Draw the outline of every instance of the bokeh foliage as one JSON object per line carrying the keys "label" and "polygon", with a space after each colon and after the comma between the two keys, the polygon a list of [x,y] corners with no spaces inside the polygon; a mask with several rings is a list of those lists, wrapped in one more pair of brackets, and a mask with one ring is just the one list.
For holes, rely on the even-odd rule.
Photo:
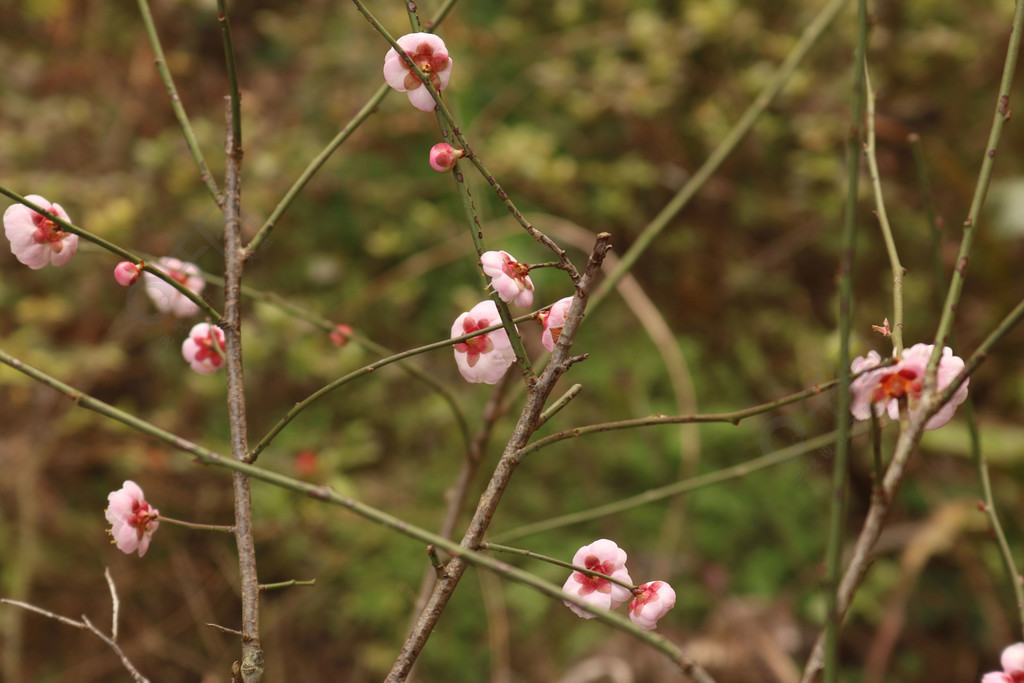
{"label": "bokeh foliage", "polygon": [[[570,246],[566,224],[611,233],[620,254],[726,134],[821,3],[815,1],[491,0],[458,4],[441,31],[456,64],[448,98],[479,153],[522,209],[556,240]],[[635,275],[671,327],[687,359],[701,412],[735,410],[832,377],[836,352],[835,285],[849,112],[853,18],[843,14],[735,153],[636,266]],[[231,520],[230,479],[85,411],[8,369],[0,372],[0,593],[101,622],[110,609],[101,570],[110,565],[121,592],[123,646],[138,666],[159,681],[223,680],[237,644],[203,624],[237,625],[236,572],[231,538],[163,526],[146,558],[123,557],[107,544],[101,512],[108,492],[130,477],[167,516],[212,523]],[[78,225],[146,253],[178,255],[219,274],[218,217],[184,146],[133,4],[78,0],[0,1],[0,179],[14,190],[59,201]],[[397,350],[442,339],[456,315],[484,297],[453,183],[425,164],[437,134],[433,120],[393,94],[314,177],[247,272],[246,283],[280,293]],[[919,133],[927,156],[947,273],[982,152],[1012,9],[1008,2],[912,0],[875,6],[869,57],[878,98],[879,163],[907,279],[906,340],[927,342],[938,319],[931,234],[906,135]],[[593,538],[612,537],[629,551],[635,580],[662,566],[681,597],[662,631],[685,647],[731,600],[767,605],[800,635],[790,653],[800,662],[821,616],[820,574],[830,461],[828,452],[693,494],[684,508],[660,504],[522,540],[530,549],[565,558]],[[257,483],[254,496],[261,581],[317,578],[317,586],[269,593],[263,602],[268,674],[273,680],[380,680],[399,648],[426,563],[422,547],[346,514]],[[156,316],[140,291],[116,288],[111,256],[85,247],[68,267],[32,272],[0,253],[0,332],[5,350],[100,398],[211,448],[228,451],[225,396],[219,379],[188,374],[177,350],[188,325]],[[910,541],[937,528],[946,540],[910,585],[904,627],[887,680],[966,680],[988,668],[1015,631],[1010,593],[983,523],[968,514],[949,524],[939,511],[977,496],[961,416],[922,447],[874,569],[851,614],[843,658],[856,681],[896,588],[910,576],[905,564]],[[251,2],[230,8],[243,92],[245,223],[254,231],[309,161],[378,87],[385,43],[349,5],[311,0],[299,3]],[[392,366],[347,386],[301,416],[260,459],[269,468],[310,477],[414,522],[436,529],[463,448],[450,412],[436,393]],[[508,619],[512,680],[550,681],[614,637],[522,587],[480,582],[470,573],[431,639],[418,672],[424,681],[480,681],[495,659],[487,638],[497,619]],[[573,440],[533,455],[517,474],[493,528],[498,531],[621,498],[676,479],[680,468],[679,430],[663,427]],[[591,355],[568,376],[585,391],[545,429],[679,410],[661,357],[626,303],[615,298],[587,320],[574,348]],[[258,438],[298,399],[376,356],[353,346],[338,351],[322,333],[266,304],[250,304],[244,330],[250,433]],[[1024,165],[1016,155],[1024,138],[1011,120],[955,328],[959,348],[969,352],[1019,296]],[[215,5],[205,0],[153,2],[168,61],[214,173],[222,173],[224,69]],[[1010,540],[1021,545],[1022,332],[1006,338],[971,384]],[[106,681],[123,675],[115,658],[87,635],[4,606],[0,611],[5,676],[35,681]],[[701,426],[701,472],[735,464],[834,427],[833,397],[826,396],[742,424]],[[891,311],[890,275],[865,186],[855,275],[857,350],[887,349],[869,330]],[[535,263],[550,256],[519,232],[485,183],[473,179],[489,245]],[[486,387],[463,384],[446,349],[416,359],[452,387],[474,425],[489,394]],[[871,462],[863,443],[854,460],[850,533],[869,499]],[[561,273],[537,272],[539,305],[572,293]],[[409,26],[402,1],[370,6],[397,35]],[[660,542],[665,516],[684,512],[683,530],[673,544]],[[487,457],[494,462],[512,418],[499,420]],[[537,326],[525,324],[530,351],[540,351]],[[560,582],[564,572],[530,563],[540,575]],[[314,471],[298,470],[307,452],[317,455]]]}

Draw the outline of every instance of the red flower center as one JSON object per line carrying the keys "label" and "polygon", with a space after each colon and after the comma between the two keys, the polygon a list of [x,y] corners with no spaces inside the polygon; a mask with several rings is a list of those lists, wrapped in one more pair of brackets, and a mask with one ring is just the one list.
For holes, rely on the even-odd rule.
{"label": "red flower center", "polygon": [[[493,350],[493,344],[489,338],[489,335],[485,334],[454,344],[455,349],[459,352],[466,353],[469,366],[472,367],[477,363],[481,354],[487,353]],[[468,317],[463,322],[463,333],[467,335],[490,326],[489,322],[485,317],[475,321]]]}
{"label": "red flower center", "polygon": [[151,522],[155,520],[158,515],[154,513],[148,503],[144,501],[133,501],[132,510],[132,514],[128,517],[127,521],[130,526],[136,529],[137,538],[141,540],[148,528]]}
{"label": "red flower center", "polygon": [[[33,241],[38,244],[49,244],[52,250],[59,253],[63,247],[62,241],[66,235],[54,221],[39,213],[33,211],[32,216],[32,221],[36,228],[33,234]],[[50,213],[57,214],[52,206],[46,210]]]}
{"label": "red flower center", "polygon": [[922,382],[920,373],[912,368],[902,368],[898,372],[887,375],[880,380],[874,389],[872,395],[872,403],[885,402],[891,399],[905,398],[910,399],[919,397],[922,390]]}
{"label": "red flower center", "polygon": [[[440,89],[441,82],[438,74],[446,68],[450,60],[446,54],[435,54],[433,49],[429,43],[423,42],[418,47],[415,53],[405,52],[408,56],[424,74],[428,76],[431,83],[436,89]],[[403,65],[409,72],[404,81],[404,87],[408,90],[412,90],[421,85],[420,79],[403,59]]]}
{"label": "red flower center", "polygon": [[[611,583],[606,579],[600,577],[584,574],[580,572],[575,572],[573,578],[580,586],[578,594],[582,596],[595,592],[610,593],[611,589]],[[589,570],[601,573],[607,575],[611,575],[615,569],[613,561],[607,560],[603,562],[594,555],[589,555],[585,558],[584,566]]]}
{"label": "red flower center", "polygon": [[223,352],[225,347],[224,343],[218,336],[216,339],[217,348],[214,347],[215,339],[215,334],[212,327],[205,335],[198,335],[191,338],[199,347],[195,355],[195,359],[201,362],[208,361],[215,368],[219,367],[224,363]]}

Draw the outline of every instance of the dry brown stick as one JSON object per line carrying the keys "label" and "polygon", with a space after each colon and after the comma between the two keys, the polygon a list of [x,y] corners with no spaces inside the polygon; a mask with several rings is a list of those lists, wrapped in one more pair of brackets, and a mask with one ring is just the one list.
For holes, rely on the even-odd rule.
{"label": "dry brown stick", "polygon": [[[225,220],[225,310],[222,323],[225,339],[225,363],[231,448],[233,458],[242,462],[251,463],[248,449],[241,337],[241,281],[244,258],[241,241],[240,207],[242,150],[239,131],[233,130],[232,108],[229,100],[226,119],[226,169],[224,214]],[[263,675],[263,653],[260,645],[259,622],[259,586],[252,526],[251,484],[247,475],[237,471],[232,474],[233,484],[236,544],[238,549],[242,611],[242,659],[238,668],[245,683],[259,683]]]}

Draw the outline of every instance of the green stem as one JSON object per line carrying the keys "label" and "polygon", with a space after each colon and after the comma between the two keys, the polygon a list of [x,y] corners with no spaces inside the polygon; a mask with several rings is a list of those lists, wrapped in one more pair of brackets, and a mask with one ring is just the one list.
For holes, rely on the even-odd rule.
{"label": "green stem", "polygon": [[168,517],[160,513],[157,520],[161,523],[167,523],[192,529],[224,532],[231,534],[235,534],[235,527],[227,525],[214,525],[189,522]]}
{"label": "green stem", "polygon": [[713,679],[697,664],[664,637],[645,631],[618,614],[593,607],[576,596],[567,594],[557,585],[540,579],[522,570],[494,559],[481,552],[463,547],[457,543],[336,492],[329,487],[311,484],[221,455],[197,445],[83,393],[35,368],[27,365],[0,350],[0,361],[71,398],[76,404],[137,429],[197,458],[203,464],[222,467],[314,499],[344,508],[373,523],[393,530],[415,540],[438,547],[468,563],[490,570],[510,580],[527,586],[556,600],[570,602],[593,615],[597,619],[662,652],[687,676],[701,683],[713,683]]}
{"label": "green stem", "polygon": [[[492,291],[490,298],[495,303],[504,328],[516,357],[516,363],[527,385],[535,381],[535,375],[522,339],[513,321],[512,315],[506,302],[502,300],[496,291]],[[464,211],[467,224],[479,261],[485,251],[479,217],[468,186],[457,162],[453,169],[453,174]]]}
{"label": "green stem", "polygon": [[673,198],[643,230],[621,259],[618,265],[606,277],[592,298],[591,312],[597,309],[622,277],[633,268],[640,257],[655,239],[696,194],[731,153],[778,94],[812,47],[845,5],[846,0],[831,0],[804,30],[795,46],[769,80],[765,87],[707,159]]}
{"label": "green stem", "polygon": [[553,402],[543,411],[538,420],[538,428],[546,423],[551,418],[571,402],[582,390],[582,384],[577,383],[571,386],[560,398]]}
{"label": "green stem", "polygon": [[[824,675],[826,683],[834,683],[838,678],[838,644],[842,615],[837,606],[844,524],[846,516],[846,502],[850,437],[850,344],[853,298],[852,275],[855,246],[862,121],[865,105],[865,60],[867,36],[867,15],[866,0],[858,0],[857,25],[857,40],[854,55],[851,128],[847,143],[847,191],[839,269],[839,351],[836,455],[833,464],[832,491],[826,553],[827,619],[824,654]],[[900,321],[893,328],[898,329]]]}
{"label": "green stem", "polygon": [[[622,513],[643,505],[743,477],[759,470],[789,461],[810,452],[830,446],[836,441],[837,432],[831,432],[731,467],[677,482],[666,486],[649,490],[644,493],[584,511],[568,514],[510,530],[496,535],[495,540],[506,542],[527,536]],[[864,432],[866,428],[858,425],[851,434],[856,435]]]}
{"label": "green stem", "polygon": [[[300,413],[318,400],[334,390],[353,380],[371,373],[385,366],[410,357],[433,350],[450,346],[456,343],[500,329],[504,329],[502,325],[495,325],[469,334],[415,348],[384,358],[348,374],[328,384],[296,404],[260,441],[251,451],[251,456],[254,460],[286,426]],[[515,322],[522,322],[531,319],[534,314],[529,314],[515,319]]]}
{"label": "green stem", "polygon": [[[64,220],[5,187],[0,184],[0,193],[20,203],[60,225],[63,230],[74,234],[124,259],[136,264],[145,261],[140,256],[106,240],[86,230]],[[187,298],[197,304],[204,313],[217,323],[224,317],[202,298],[166,273],[147,263],[143,263],[143,270],[154,275],[171,286]]]}
{"label": "green stem", "polygon": [[864,147],[864,153],[867,160],[876,208],[876,214],[885,244],[891,268],[893,280],[893,316],[894,320],[891,330],[894,356],[898,358],[902,355],[904,318],[903,303],[903,277],[907,273],[901,264],[885,206],[881,185],[876,153],[875,118],[875,104],[876,94],[872,89],[866,61],[863,65],[865,86],[866,109],[867,141]]}
{"label": "green stem", "polygon": [[[345,140],[372,114],[376,111],[378,106],[391,89],[385,84],[379,87],[377,91],[344,127],[310,163],[280,201],[266,221],[246,247],[246,257],[250,258],[263,243],[287,209],[312,177]],[[433,32],[442,22],[457,0],[449,0],[427,24],[426,32]]]}
{"label": "green stem", "polygon": [[229,93],[231,112],[232,133],[229,153],[241,155],[241,131],[240,104],[241,96],[239,90],[235,55],[233,47],[225,0],[217,0],[218,14],[218,21],[220,25],[229,85]]}
{"label": "green stem", "polygon": [[491,542],[482,542],[479,549],[516,555],[538,560],[590,576],[604,579],[635,592],[637,587],[630,583],[616,579],[611,576],[582,567],[548,556],[525,549],[502,545]]}
{"label": "green stem", "polygon": [[259,584],[259,589],[262,591],[278,589],[297,586],[307,586],[311,587],[316,585],[316,579],[306,580],[296,580],[291,580],[265,584]]}
{"label": "green stem", "polygon": [[520,461],[528,455],[557,442],[590,434],[650,426],[672,424],[707,423],[727,422],[736,425],[746,418],[767,412],[815,396],[836,386],[837,380],[831,380],[774,401],[749,408],[725,413],[672,416],[658,415],[595,424],[578,427],[547,436],[531,443],[518,452],[517,457]]}
{"label": "green stem", "polygon": [[200,171],[202,180],[214,201],[223,208],[224,199],[205,161],[188,117],[183,106],[167,64],[147,0],[137,0],[147,36],[154,54],[157,69],[168,93],[172,108],[182,130],[188,148]]}
{"label": "green stem", "polygon": [[956,310],[962,290],[973,239],[990,184],[997,149],[1003,127],[1010,117],[1010,93],[1021,43],[1021,32],[1024,25],[1024,0],[1016,0],[1009,41],[991,127],[968,215],[964,222],[964,231],[943,308],[940,322],[936,332],[933,351],[925,377],[925,396],[929,395],[934,389],[938,364],[944,346],[948,345]]}
{"label": "green stem", "polygon": [[579,273],[569,260],[565,251],[532,225],[515,205],[487,168],[477,157],[468,141],[459,128],[452,113],[437,90],[423,71],[417,66],[375,16],[369,11],[361,0],[352,0],[357,8],[405,61],[410,70],[419,77],[423,85],[432,96],[441,115],[451,127],[451,131],[463,149],[466,159],[472,163],[492,187],[497,195],[520,225],[536,240],[547,247],[558,257],[561,269],[569,273],[575,283],[579,281]]}

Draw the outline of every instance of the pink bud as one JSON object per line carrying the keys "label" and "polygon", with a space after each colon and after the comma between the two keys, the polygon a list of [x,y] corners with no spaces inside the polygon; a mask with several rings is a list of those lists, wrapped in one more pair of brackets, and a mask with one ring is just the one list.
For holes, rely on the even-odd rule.
{"label": "pink bud", "polygon": [[662,581],[653,581],[639,586],[628,608],[629,618],[644,630],[654,630],[659,620],[676,604],[676,594],[670,585]]}
{"label": "pink bud", "polygon": [[447,143],[438,143],[431,148],[429,156],[429,163],[434,170],[440,172],[447,172],[453,169],[458,159],[464,156],[464,150],[456,148]]}
{"label": "pink bud", "polygon": [[330,340],[335,346],[340,348],[346,346],[350,341],[353,330],[351,326],[344,324],[339,324],[329,335]]}
{"label": "pink bud", "polygon": [[128,261],[123,261],[118,263],[114,270],[114,276],[119,285],[124,287],[128,287],[134,284],[139,279],[141,271],[141,263],[137,265]]}

